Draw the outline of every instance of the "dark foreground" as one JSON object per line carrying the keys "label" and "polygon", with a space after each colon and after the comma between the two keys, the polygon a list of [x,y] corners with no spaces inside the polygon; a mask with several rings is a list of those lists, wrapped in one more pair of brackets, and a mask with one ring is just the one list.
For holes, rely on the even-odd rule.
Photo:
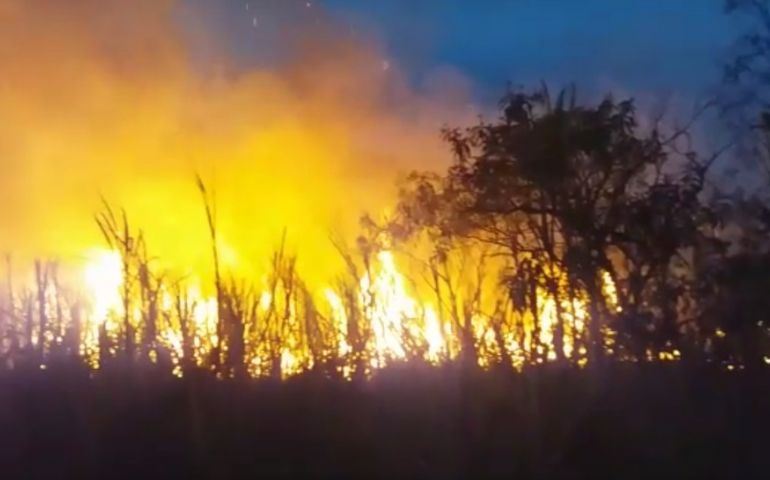
{"label": "dark foreground", "polygon": [[439,369],[414,366],[388,369],[366,385],[327,380],[309,375],[283,383],[266,381],[224,382],[204,377],[182,380],[151,374],[106,374],[93,378],[80,369],[0,373],[0,479],[114,478],[146,479],[153,478],[489,478],[770,478],[770,378],[767,372],[720,372],[677,365],[616,366],[599,376],[576,370],[536,370],[523,375],[506,372],[489,372],[460,375],[453,365]]}

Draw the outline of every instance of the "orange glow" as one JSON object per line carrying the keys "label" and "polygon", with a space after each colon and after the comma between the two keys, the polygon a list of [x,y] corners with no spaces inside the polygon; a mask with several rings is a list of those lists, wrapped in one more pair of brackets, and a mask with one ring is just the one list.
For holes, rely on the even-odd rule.
{"label": "orange glow", "polygon": [[[42,1],[4,0],[0,15],[0,65],[4,66],[0,93],[0,155],[4,172],[0,180],[0,202],[11,206],[1,220],[0,249],[28,262],[37,256],[73,261],[103,242],[91,219],[103,194],[114,206],[126,208],[131,224],[144,230],[151,251],[164,266],[180,276],[192,273],[210,280],[212,271],[199,197],[193,179],[198,172],[216,193],[222,262],[229,272],[256,277],[263,273],[264,261],[287,228],[287,243],[297,251],[304,278],[315,283],[335,275],[341,263],[328,241],[330,232],[352,236],[362,211],[380,212],[394,201],[396,177],[412,169],[443,165],[447,159],[436,129],[448,119],[464,120],[474,118],[459,88],[451,95],[422,96],[410,91],[395,64],[385,72],[380,67],[384,55],[373,42],[337,38],[335,24],[315,29],[279,67],[250,68],[234,65],[225,52],[210,61],[219,68],[203,69],[192,62],[197,44],[217,45],[217,36],[203,28],[190,35],[174,19],[185,6],[171,0]],[[447,85],[462,84],[447,77]],[[200,282],[207,291],[211,282]]]}
{"label": "orange glow", "polygon": [[83,270],[83,283],[88,292],[88,297],[91,301],[91,316],[98,322],[103,322],[112,314],[121,314],[122,304],[119,290],[123,283],[122,261],[119,253],[112,251],[99,249],[95,249],[87,255],[88,260]]}
{"label": "orange glow", "polygon": [[[435,364],[458,357],[462,336],[471,337],[481,367],[501,362],[515,366],[557,359],[557,324],[564,323],[563,356],[584,365],[587,350],[580,342],[588,317],[583,293],[559,299],[539,286],[535,308],[523,313],[506,304],[497,311],[489,302],[501,287],[494,274],[481,281],[484,299],[474,306],[463,267],[444,280],[457,292],[429,285],[416,272],[417,262],[385,247],[372,252],[344,292],[334,281],[347,266],[328,238],[355,238],[363,211],[379,216],[395,204],[397,178],[411,170],[443,169],[451,159],[437,132],[444,123],[462,125],[475,120],[477,111],[469,107],[462,78],[437,73],[437,95],[416,93],[374,42],[338,38],[334,24],[313,32],[279,67],[249,67],[217,54],[209,70],[196,64],[193,45],[216,43],[204,29],[191,38],[173,19],[181,5],[171,0],[42,1],[47,15],[40,16],[41,1],[0,0],[0,65],[4,66],[0,91],[0,155],[5,173],[0,178],[0,202],[9,207],[1,220],[0,248],[28,261],[35,256],[58,258],[65,264],[83,263],[73,287],[83,291],[88,308],[84,319],[72,313],[68,326],[83,322],[77,346],[92,366],[99,367],[99,353],[117,353],[121,337],[135,336],[139,356],[153,362],[170,361],[179,375],[186,364],[215,369],[231,351],[248,375],[295,375],[331,358],[337,371],[347,378],[362,364],[367,371],[414,358]],[[126,282],[121,255],[106,248],[92,217],[100,207],[100,193],[117,209],[124,208],[132,231],[143,231],[153,272],[163,279],[157,289],[132,283],[130,299],[121,297]],[[217,248],[222,284],[246,286],[227,297],[216,288],[211,246],[201,199],[193,181],[197,173],[204,179],[216,211]],[[285,250],[296,254],[296,272],[277,272],[270,259],[285,232]],[[619,310],[616,288],[607,274],[604,292],[610,306]]]}
{"label": "orange glow", "polygon": [[[369,273],[364,274],[359,281],[355,308],[371,328],[372,335],[366,349],[371,358],[371,367],[378,368],[415,354],[415,345],[423,345],[417,350],[425,361],[435,364],[454,358],[457,351],[450,346],[458,340],[449,323],[440,321],[439,313],[430,303],[421,301],[419,296],[399,270],[393,253],[386,250],[378,253]],[[123,285],[122,260],[118,253],[107,250],[94,250],[83,268],[83,277],[90,306],[87,331],[83,340],[83,351],[91,363],[96,366],[100,328],[113,335],[120,333],[123,310],[120,289]],[[476,313],[472,319],[473,335],[484,353],[478,357],[479,365],[486,368],[498,358],[508,356],[513,365],[520,368],[523,364],[521,359],[531,354],[546,355],[547,360],[555,360],[554,333],[556,314],[554,299],[540,290],[541,303],[537,352],[526,352],[510,332],[505,335],[505,351],[500,351],[489,317]],[[218,311],[216,298],[203,296],[197,286],[191,285],[185,293],[186,305],[190,310],[190,332],[193,337],[194,353],[193,363],[203,367],[218,342],[216,322]],[[343,300],[333,288],[325,285],[312,294],[333,323],[339,358],[346,359],[353,351],[348,335],[348,314]],[[179,319],[174,319],[174,300],[168,291],[164,290],[160,304],[161,316],[170,319],[159,327],[158,340],[171,352],[175,373],[179,374],[184,352]],[[290,334],[282,339],[279,360],[282,377],[299,373],[312,366],[312,360],[299,338]],[[574,356],[580,364],[585,365],[585,348],[574,351],[575,336],[582,332],[586,316],[585,305],[574,299],[572,309],[575,314],[564,319],[569,327],[565,332],[564,353],[569,358]],[[251,359],[250,374],[258,376],[268,374],[269,351],[247,335],[246,341],[251,347],[246,356]],[[281,309],[267,289],[258,294],[256,305],[258,317],[264,319],[269,312]],[[286,321],[290,324],[299,324],[298,312],[290,307]],[[355,367],[348,359],[339,372],[348,378]],[[679,351],[659,353],[661,360],[678,360]],[[530,344],[534,326],[529,324],[526,344]],[[139,328],[141,312],[136,311],[132,318]]]}

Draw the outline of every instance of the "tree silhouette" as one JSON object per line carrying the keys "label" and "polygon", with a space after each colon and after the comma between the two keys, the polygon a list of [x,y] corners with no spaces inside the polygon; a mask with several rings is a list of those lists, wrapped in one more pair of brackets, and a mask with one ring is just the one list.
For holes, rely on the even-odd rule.
{"label": "tree silhouette", "polygon": [[[510,259],[503,280],[513,305],[537,315],[535,288],[539,285],[557,299],[584,291],[588,302],[588,343],[592,358],[599,363],[606,352],[604,332],[609,324],[631,331],[652,333],[636,351],[676,343],[680,328],[678,306],[686,292],[686,252],[708,229],[703,226],[711,217],[700,199],[705,175],[714,158],[700,159],[695,152],[678,148],[675,143],[686,134],[686,129],[675,130],[666,137],[657,126],[643,136],[638,129],[632,100],[617,102],[610,97],[592,107],[577,105],[574,90],[562,91],[553,101],[545,87],[532,93],[510,92],[501,102],[501,118],[463,130],[449,129],[443,131],[456,159],[444,176],[414,174],[404,189],[394,232],[407,234],[427,227],[438,237],[462,236],[502,249]],[[565,311],[557,300],[555,355],[562,359]],[[617,305],[612,305],[605,291],[608,276],[617,289]]]}
{"label": "tree silhouette", "polygon": [[721,101],[724,114],[722,118],[727,122],[728,128],[735,130],[749,142],[743,141],[743,156],[756,160],[766,176],[770,179],[770,3],[766,0],[726,0],[725,9],[728,14],[741,15],[750,19],[748,30],[737,39],[730,57],[725,63],[723,76],[725,84]]}

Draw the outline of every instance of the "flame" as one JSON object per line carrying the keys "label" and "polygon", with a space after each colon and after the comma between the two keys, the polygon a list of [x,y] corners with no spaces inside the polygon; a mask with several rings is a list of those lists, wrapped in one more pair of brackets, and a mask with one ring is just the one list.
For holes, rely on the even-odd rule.
{"label": "flame", "polygon": [[[174,20],[193,13],[174,0],[45,1],[45,16],[34,1],[0,0],[0,63],[5,67],[0,95],[0,157],[5,168],[0,183],[3,205],[10,205],[1,221],[0,249],[28,256],[80,257],[85,252],[81,282],[90,307],[79,343],[93,366],[104,336],[118,338],[127,321],[140,337],[143,311],[135,298],[128,313],[120,294],[124,283],[123,260],[117,252],[92,247],[101,241],[91,219],[99,191],[127,212],[132,228],[141,228],[159,270],[188,280],[181,299],[161,286],[156,345],[148,346],[151,362],[170,354],[177,373],[183,360],[205,368],[213,350],[228,341],[218,327],[219,316],[210,247],[199,196],[191,181],[199,171],[216,194],[217,246],[222,273],[250,280],[263,278],[274,241],[286,230],[298,253],[300,272],[312,306],[289,297],[286,287],[256,289],[256,328],[244,329],[245,362],[250,374],[267,375],[278,366],[283,376],[297,373],[314,365],[306,322],[315,315],[329,321],[331,334],[322,347],[341,360],[340,372],[349,377],[360,354],[373,369],[416,357],[435,364],[457,356],[460,336],[470,331],[481,367],[508,360],[518,368],[528,361],[550,361],[562,355],[585,365],[586,350],[581,340],[588,318],[584,294],[555,295],[538,286],[535,312],[506,312],[508,324],[495,317],[489,304],[461,315],[422,291],[405,273],[392,250],[378,251],[367,271],[352,280],[352,292],[338,292],[327,283],[343,266],[327,239],[330,228],[345,238],[355,233],[361,211],[381,212],[394,203],[398,174],[415,169],[444,169],[449,155],[435,131],[445,123],[461,126],[476,120],[477,110],[469,108],[463,80],[444,76],[436,79],[450,90],[428,97],[412,89],[391,60],[373,43],[336,35],[337,25],[325,25],[276,67],[242,65],[224,53],[197,64],[198,46],[216,44],[205,28],[185,33]],[[602,291],[611,309],[621,311],[618,290],[606,271]],[[370,328],[363,346],[352,338],[358,318]],[[557,326],[563,324],[563,352],[557,352]],[[679,358],[675,350],[661,354],[661,358]]]}
{"label": "flame", "polygon": [[[304,262],[303,277],[317,285],[334,275],[341,263],[327,240],[329,230],[353,235],[361,210],[379,212],[394,201],[396,177],[411,169],[443,165],[448,158],[436,131],[445,121],[475,118],[462,91],[426,96],[409,88],[394,61],[386,72],[380,68],[384,55],[374,40],[350,39],[332,23],[308,28],[308,38],[279,38],[269,43],[295,46],[274,66],[251,66],[230,57],[219,30],[194,23],[201,20],[192,3],[170,0],[93,0],[44,1],[44,8],[25,0],[1,0],[0,63],[4,66],[0,102],[0,153],[4,173],[0,178],[0,197],[8,208],[0,222],[0,249],[26,259],[38,257],[74,258],[101,241],[92,221],[101,194],[128,212],[131,225],[144,231],[151,249],[165,268],[181,276],[193,271],[209,284],[213,276],[199,196],[194,187],[194,175],[199,172],[216,192],[220,258],[226,269],[247,277],[257,273],[250,269],[265,259],[285,228]],[[248,28],[238,39],[252,36],[251,18],[245,17],[231,26]],[[275,2],[264,8],[292,12],[286,2]],[[297,21],[315,23],[322,14],[314,7],[311,20],[301,16]],[[180,17],[189,18],[195,28],[179,26]],[[442,85],[461,84],[450,78],[440,78]],[[202,50],[214,56],[198,61]]]}
{"label": "flame", "polygon": [[88,259],[83,270],[83,283],[88,292],[88,296],[91,301],[91,312],[92,318],[99,322],[105,322],[111,313],[119,313],[122,308],[122,303],[120,295],[120,288],[123,283],[122,259],[118,252],[107,250],[95,249],[87,254]]}
{"label": "flame", "polygon": [[378,362],[385,365],[387,358],[404,359],[405,353],[402,344],[402,335],[404,331],[404,320],[416,317],[416,306],[414,300],[406,294],[403,279],[397,270],[391,252],[383,251],[377,256],[381,269],[380,273],[372,280],[367,272],[360,281],[361,303],[364,307],[365,316],[370,320],[372,325]]}
{"label": "flame", "polygon": [[337,354],[340,358],[344,358],[353,350],[347,340],[348,329],[347,328],[347,315],[345,311],[344,303],[337,293],[331,288],[324,288],[323,294],[331,310],[331,317],[334,322],[334,330],[336,334],[336,341],[338,346]]}
{"label": "flame", "polygon": [[442,325],[434,308],[428,303],[421,303],[414,295],[409,293],[406,280],[398,269],[392,252],[385,250],[379,252],[377,256],[379,270],[372,279],[367,272],[360,281],[361,304],[364,308],[364,315],[371,324],[374,336],[375,366],[383,366],[392,360],[402,360],[406,358],[405,339],[410,338],[425,345],[424,359],[436,363],[448,352],[445,332],[450,329],[448,325]]}
{"label": "flame", "polygon": [[[399,269],[394,254],[386,249],[377,253],[376,260],[359,280],[355,307],[371,328],[371,338],[366,347],[373,368],[381,368],[394,361],[404,360],[415,353],[427,362],[435,364],[452,358],[458,352],[449,346],[456,341],[450,323],[441,320],[441,313],[429,302],[421,300]],[[483,367],[491,365],[494,360],[508,356],[514,366],[520,367],[531,357],[552,361],[557,358],[555,347],[555,328],[557,320],[556,300],[540,288],[539,315],[525,324],[523,343],[508,330],[499,341],[490,317],[477,312],[471,319],[472,331],[481,352],[477,362]],[[104,326],[112,333],[120,329],[116,318],[124,314],[120,290],[123,283],[122,260],[117,252],[106,250],[92,250],[82,271],[91,306],[89,333],[84,340],[84,351],[89,352],[92,365],[98,346],[99,327]],[[194,349],[193,364],[203,365],[214,347],[219,344],[216,327],[218,311],[216,298],[204,296],[198,286],[194,284],[185,292],[186,306],[190,311],[190,328]],[[564,326],[563,354],[585,366],[586,348],[575,349],[576,338],[583,332],[587,315],[584,300],[561,300],[561,313]],[[326,304],[333,326],[337,348],[335,354],[341,359],[348,359],[353,350],[348,337],[348,312],[344,301],[332,287],[323,287],[315,296]],[[279,360],[282,377],[300,373],[313,364],[296,333],[282,338]],[[158,339],[172,354],[177,375],[184,353],[180,324],[177,320],[164,323],[158,331]],[[269,351],[260,345],[252,345],[250,373],[258,376],[266,374]],[[282,309],[269,291],[265,290],[258,294],[257,309],[263,316],[268,311]],[[174,307],[170,292],[163,290],[160,305],[162,311],[171,312]],[[296,309],[289,304],[287,326],[299,324]],[[344,376],[349,377],[354,367],[349,361],[340,368]],[[678,352],[662,352],[660,359],[678,359]],[[528,349],[537,331],[537,351]],[[134,316],[138,320],[141,313],[137,311]]]}
{"label": "flame", "polygon": [[[404,360],[408,350],[404,343],[405,335],[417,338],[426,345],[424,358],[435,364],[448,354],[446,337],[450,330],[449,325],[442,325],[435,310],[429,303],[421,304],[417,298],[408,292],[406,280],[397,268],[393,253],[381,250],[377,256],[377,262],[371,276],[368,272],[360,279],[358,300],[362,313],[371,326],[373,335],[371,350],[374,367],[383,367],[393,360]],[[119,328],[117,318],[123,315],[123,303],[120,290],[123,284],[122,260],[119,253],[108,250],[94,250],[83,268],[83,280],[91,308],[89,319],[89,334],[85,341],[85,350],[91,352],[98,350],[99,327],[109,325],[109,330],[115,331]],[[216,298],[203,296],[199,288],[193,285],[186,293],[187,302],[192,312],[191,316],[197,364],[201,362],[218,342],[216,331],[217,305]],[[336,326],[339,356],[343,358],[353,350],[347,339],[347,316],[343,302],[333,289],[326,287],[321,292],[329,307]],[[172,351],[177,363],[183,358],[183,342],[178,323],[167,323],[158,333],[160,341]],[[302,353],[285,347],[281,351],[281,368],[285,375],[300,373],[303,368]],[[262,291],[257,302],[262,313],[269,309],[272,301],[270,292]],[[170,312],[173,308],[173,302],[168,292],[164,291],[160,302],[162,310]]]}
{"label": "flame", "polygon": [[424,335],[428,345],[426,357],[429,361],[436,363],[440,361],[448,352],[445,333],[450,334],[451,330],[448,324],[442,325],[434,308],[429,304],[425,304],[423,313],[425,321],[424,330]]}

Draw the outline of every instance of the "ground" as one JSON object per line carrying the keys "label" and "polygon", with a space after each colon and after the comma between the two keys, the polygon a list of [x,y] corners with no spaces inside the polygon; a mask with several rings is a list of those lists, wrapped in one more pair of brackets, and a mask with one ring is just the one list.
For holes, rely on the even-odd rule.
{"label": "ground", "polygon": [[0,466],[3,478],[219,478],[647,478],[766,478],[770,468],[770,387],[770,372],[722,372],[710,366],[697,367],[674,364],[614,365],[599,373],[571,368],[543,367],[520,374],[508,371],[467,371],[454,364],[439,368],[409,364],[386,369],[369,382],[355,383],[309,374],[282,382],[268,380],[220,381],[201,374],[179,379],[151,371],[135,369],[95,374],[75,366],[0,373]]}

